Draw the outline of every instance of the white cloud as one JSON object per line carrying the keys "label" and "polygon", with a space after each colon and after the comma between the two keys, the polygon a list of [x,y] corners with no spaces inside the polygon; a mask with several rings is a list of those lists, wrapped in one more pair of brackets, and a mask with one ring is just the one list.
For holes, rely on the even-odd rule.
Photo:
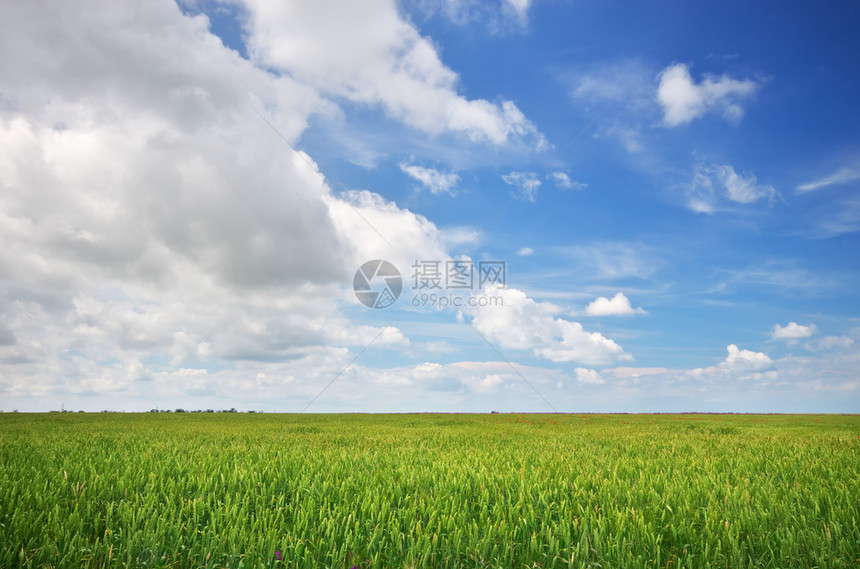
{"label": "white cloud", "polygon": [[487,392],[494,391],[499,386],[503,384],[502,377],[498,374],[490,374],[472,383],[472,388],[477,392]]}
{"label": "white cloud", "polygon": [[626,316],[638,314],[646,314],[647,312],[640,307],[633,309],[630,301],[623,293],[619,292],[611,299],[604,297],[599,297],[593,301],[586,307],[585,314],[591,316]]}
{"label": "white cloud", "polygon": [[604,384],[605,381],[599,372],[591,369],[581,368],[575,368],[575,377],[580,383],[587,384]]}
{"label": "white cloud", "polygon": [[640,243],[600,241],[585,245],[579,245],[560,248],[560,253],[572,257],[580,264],[579,270],[598,280],[610,280],[634,278],[639,279],[649,279],[665,262],[657,256],[652,248]]}
{"label": "white cloud", "polygon": [[593,104],[611,102],[627,111],[641,112],[654,106],[653,97],[653,82],[654,70],[638,60],[629,59],[616,61],[600,62],[587,68],[572,71],[569,75],[569,82],[571,86],[571,95],[574,99]]}
{"label": "white cloud", "polygon": [[758,183],[755,175],[750,173],[746,175],[738,174],[731,165],[713,165],[699,164],[695,166],[691,182],[686,186],[687,194],[687,206],[692,210],[699,213],[714,213],[728,208],[732,204],[749,204],[762,199],[767,198],[770,203],[777,199],[778,194],[773,186]]}
{"label": "white cloud", "polygon": [[529,21],[528,12],[531,6],[531,0],[497,0],[493,1],[483,0],[418,0],[416,8],[427,16],[439,12],[450,21],[458,25],[462,26],[476,22],[481,23],[487,27],[491,33],[502,33],[510,31],[524,30]]}
{"label": "white cloud", "polygon": [[814,191],[829,186],[842,184],[860,179],[860,170],[849,167],[845,167],[830,175],[823,178],[806,183],[798,186],[796,190],[800,193]]}
{"label": "white cloud", "polygon": [[813,212],[810,220],[814,227],[802,232],[816,238],[828,238],[852,233],[860,231],[860,195],[855,194],[827,202],[825,206]]}
{"label": "white cloud", "polygon": [[523,24],[528,23],[528,12],[531,4],[531,0],[504,0],[505,9],[513,13],[517,19]]}
{"label": "white cloud", "polygon": [[313,87],[254,67],[209,33],[207,18],[184,16],[174,2],[149,2],[139,5],[104,1],[83,10],[63,2],[11,4],[0,24],[0,39],[14,50],[0,49],[4,105],[0,106],[0,178],[3,182],[0,203],[0,313],[0,389],[20,397],[62,397],[63,393],[100,395],[120,392],[133,406],[210,397],[272,398],[292,378],[303,377],[308,394],[350,361],[350,348],[363,347],[374,337],[379,349],[401,348],[410,342],[398,328],[356,325],[340,313],[339,303],[357,302],[345,287],[359,263],[382,256],[407,266],[415,257],[446,258],[445,236],[432,223],[366,190],[334,196],[308,154],[292,152],[257,114],[257,110],[292,144],[298,139],[314,113],[330,113],[332,106]]}
{"label": "white cloud", "polygon": [[522,190],[516,194],[531,202],[535,202],[537,191],[541,184],[537,173],[533,172],[522,172],[514,171],[510,173],[502,176],[503,181],[508,184],[517,187]]}
{"label": "white cloud", "polygon": [[534,252],[532,248],[528,247],[524,247],[517,250],[516,254],[519,256],[528,256],[533,254]]}
{"label": "white cloud", "polygon": [[726,347],[728,354],[726,359],[721,365],[727,369],[738,370],[762,370],[773,366],[773,362],[770,357],[763,353],[744,349],[739,349],[736,345],[732,344]]}
{"label": "white cloud", "polygon": [[352,266],[356,267],[367,260],[379,258],[391,261],[403,274],[415,259],[447,259],[446,248],[443,241],[447,238],[435,225],[423,216],[402,208],[372,192],[363,190],[346,192],[339,198],[328,196],[324,199],[328,205],[336,232],[351,248]]}
{"label": "white cloud", "polygon": [[427,342],[424,348],[427,352],[439,354],[446,353],[452,353],[457,351],[456,347],[450,343],[446,341],[430,341],[432,342]]}
{"label": "white cloud", "polygon": [[565,189],[580,190],[588,187],[588,184],[583,183],[571,180],[568,174],[558,171],[549,174],[548,178],[552,180],[558,188]]}
{"label": "white cloud", "polygon": [[771,335],[771,339],[787,339],[789,340],[809,337],[816,333],[817,327],[813,324],[805,325],[801,325],[791,321],[789,324],[783,327],[778,324],[775,325]]}
{"label": "white cloud", "polygon": [[666,374],[677,373],[677,371],[662,367],[638,368],[622,366],[603,370],[602,375],[609,377],[615,380],[629,380],[627,379],[638,380],[643,377],[658,376]]}
{"label": "white cloud", "polygon": [[442,172],[435,169],[401,163],[400,168],[403,172],[420,182],[435,195],[447,194],[454,195],[456,185],[460,182],[460,177],[455,173]]}
{"label": "white cloud", "polygon": [[433,43],[420,35],[413,25],[401,17],[393,0],[362,2],[247,0],[246,41],[252,60],[262,66],[277,69],[328,94],[362,104],[380,105],[389,116],[419,130],[434,135],[450,132],[465,134],[471,140],[500,145],[515,139],[527,140],[541,150],[547,144],[536,128],[511,101],[491,102],[481,99],[469,100],[457,93],[459,75],[443,64]]}
{"label": "white cloud", "polygon": [[622,60],[591,63],[586,66],[571,70],[563,75],[571,87],[571,97],[576,105],[585,105],[590,114],[599,112],[601,119],[597,125],[596,137],[605,137],[617,139],[630,153],[637,153],[645,150],[641,121],[653,122],[653,117],[660,113],[660,108],[654,99],[654,80],[655,70],[637,59]]}
{"label": "white cloud", "polygon": [[[763,353],[740,348],[735,344],[728,345],[726,357],[716,365],[696,369],[638,368],[621,367],[604,369],[598,375],[608,380],[605,389],[609,394],[610,408],[617,409],[621,401],[639,402],[659,393],[659,398],[670,397],[684,402],[680,408],[670,406],[667,410],[685,410],[749,412],[765,410],[794,409],[804,412],[831,409],[833,394],[846,400],[840,408],[850,413],[852,404],[860,393],[860,380],[856,377],[860,358],[857,343],[847,336],[831,337],[826,346],[815,347],[828,352],[812,357],[800,357],[791,355],[775,360]],[[641,410],[652,410],[658,399],[651,399]]]}
{"label": "white cloud", "polygon": [[727,191],[728,198],[736,203],[748,204],[763,198],[773,198],[776,192],[772,186],[766,185],[758,185],[756,177],[751,174],[745,177],[737,174],[731,166],[724,165],[717,168],[717,174],[718,178],[724,185]]}
{"label": "white cloud", "polygon": [[733,79],[725,75],[718,77],[706,75],[701,83],[695,83],[689,72],[688,66],[681,64],[674,64],[661,71],[657,95],[657,99],[664,111],[663,123],[670,127],[686,124],[713,111],[720,112],[726,120],[737,123],[743,115],[743,110],[739,103],[742,99],[750,97],[760,88],[760,84],[750,79],[740,80]]}
{"label": "white cloud", "polygon": [[698,368],[685,373],[685,378],[706,379],[726,382],[729,381],[753,381],[768,382],[776,380],[778,376],[774,361],[764,353],[739,348],[734,344],[729,344],[727,348],[728,355],[719,365],[705,368]]}
{"label": "white cloud", "polygon": [[628,127],[617,125],[606,128],[605,132],[607,135],[618,139],[624,146],[627,151],[631,153],[635,153],[642,152],[645,147],[642,141],[642,134],[639,127]]}
{"label": "white cloud", "polygon": [[607,365],[613,362],[630,358],[618,344],[598,333],[585,331],[579,323],[554,317],[560,309],[549,303],[539,303],[529,298],[521,291],[511,288],[487,287],[477,298],[501,297],[503,306],[487,303],[483,307],[470,308],[469,312],[473,317],[472,325],[487,339],[505,349],[530,350],[536,355],[554,362],[577,362],[588,365]]}
{"label": "white cloud", "polygon": [[813,342],[811,342],[806,345],[807,349],[818,351],[846,350],[854,346],[855,340],[845,335],[837,336],[829,335],[831,336],[825,336]]}

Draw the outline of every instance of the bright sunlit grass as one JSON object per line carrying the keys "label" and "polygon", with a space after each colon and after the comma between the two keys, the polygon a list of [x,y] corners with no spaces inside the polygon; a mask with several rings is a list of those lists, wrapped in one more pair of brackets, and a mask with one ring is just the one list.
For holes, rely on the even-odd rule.
{"label": "bright sunlit grass", "polygon": [[496,415],[0,414],[0,567],[290,567],[316,568],[487,567],[858,567],[860,558],[860,416],[597,415]]}

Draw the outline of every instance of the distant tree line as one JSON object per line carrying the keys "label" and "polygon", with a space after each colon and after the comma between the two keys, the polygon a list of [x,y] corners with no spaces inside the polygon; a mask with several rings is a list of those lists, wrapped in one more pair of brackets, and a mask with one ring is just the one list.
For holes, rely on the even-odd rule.
{"label": "distant tree line", "polygon": [[[221,413],[240,413],[236,408],[225,409],[219,410],[208,409],[204,410],[187,410],[182,408],[178,408],[172,411],[167,410],[152,409],[148,412],[153,413]],[[256,413],[257,411],[252,410],[248,410],[247,413]]]}
{"label": "distant tree line", "polygon": [[[150,409],[147,413],[241,413],[235,408],[216,410],[212,409],[200,410],[187,410],[183,408],[178,408],[174,410],[164,409]],[[73,411],[66,409],[48,411],[51,413],[72,413]],[[254,414],[259,412],[254,410],[249,410],[244,413]],[[102,410],[101,413],[111,413],[116,411],[106,410]],[[10,411],[13,413],[18,413],[17,409]],[[86,411],[78,410],[77,413],[83,413]],[[1,409],[0,413],[4,413]]]}

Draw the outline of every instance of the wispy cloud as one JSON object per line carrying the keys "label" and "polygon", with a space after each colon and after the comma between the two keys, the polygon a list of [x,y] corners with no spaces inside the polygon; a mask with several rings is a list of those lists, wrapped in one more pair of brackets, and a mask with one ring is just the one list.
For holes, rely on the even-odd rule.
{"label": "wispy cloud", "polygon": [[434,195],[448,194],[455,195],[455,188],[460,181],[460,176],[452,172],[445,172],[434,169],[405,163],[401,163],[399,166],[402,171],[414,179],[418,181]]}
{"label": "wispy cloud", "polygon": [[686,187],[687,193],[687,207],[696,212],[709,214],[727,209],[733,204],[749,204],[765,198],[772,203],[779,195],[773,186],[765,184],[759,184],[755,175],[751,173],[743,174],[737,173],[731,165],[696,164],[692,179]]}
{"label": "wispy cloud", "polygon": [[588,187],[588,184],[572,180],[567,173],[559,171],[548,173],[547,177],[553,181],[557,187],[561,189],[580,190]]}
{"label": "wispy cloud", "polygon": [[642,279],[649,279],[665,264],[653,247],[637,242],[598,241],[587,245],[580,245],[557,248],[562,255],[572,257],[579,262],[578,272],[597,280],[604,280],[608,281],[631,278]]}
{"label": "wispy cloud", "polygon": [[854,192],[848,192],[829,199],[818,200],[806,205],[804,213],[803,226],[797,230],[797,234],[814,239],[827,239],[860,231],[860,195]]}
{"label": "wispy cloud", "polygon": [[503,11],[507,11],[512,14],[522,25],[528,23],[528,12],[531,4],[531,0],[504,0]]}
{"label": "wispy cloud", "polygon": [[626,59],[617,61],[601,62],[597,65],[571,70],[565,78],[571,86],[570,94],[573,99],[589,105],[612,103],[629,111],[645,111],[653,107],[653,85],[654,69],[638,60]]}
{"label": "wispy cloud", "polygon": [[827,290],[831,290],[840,285],[842,278],[831,272],[809,270],[792,260],[760,260],[746,268],[720,270],[718,274],[728,274],[727,278],[722,279],[718,286],[714,287],[710,292],[724,292],[732,290],[738,287],[771,287],[788,291],[792,291],[792,294],[817,295]]}
{"label": "wispy cloud", "polygon": [[813,351],[827,351],[840,350],[842,351],[850,349],[855,343],[854,339],[848,336],[843,335],[837,336],[833,335],[829,335],[810,342],[804,345],[806,348]]}
{"label": "wispy cloud", "polygon": [[654,76],[656,70],[638,60],[628,59],[616,61],[612,61],[569,70],[561,78],[570,85],[570,97],[577,106],[585,106],[590,113],[600,113],[601,119],[595,136],[611,138],[619,140],[629,152],[634,153],[644,150],[642,123],[653,123],[658,117],[660,109],[654,98]]}
{"label": "wispy cloud", "polygon": [[813,191],[829,186],[842,184],[860,179],[860,169],[852,167],[845,167],[828,176],[797,186],[797,191],[801,193]]}
{"label": "wispy cloud", "polygon": [[536,198],[538,188],[541,186],[541,182],[536,172],[528,172],[515,171],[502,176],[502,180],[507,184],[514,186],[520,189],[516,194],[529,201],[534,202]]}
{"label": "wispy cloud", "polygon": [[426,16],[438,13],[451,22],[459,26],[464,26],[475,23],[479,23],[485,26],[490,33],[499,34],[525,30],[529,21],[529,12],[532,0],[498,0],[494,1],[480,0],[422,0],[414,4],[415,8]]}

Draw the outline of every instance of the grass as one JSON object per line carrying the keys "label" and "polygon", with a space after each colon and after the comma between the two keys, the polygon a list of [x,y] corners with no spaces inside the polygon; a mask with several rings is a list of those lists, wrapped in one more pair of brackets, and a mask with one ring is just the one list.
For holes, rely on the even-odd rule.
{"label": "grass", "polygon": [[708,567],[825,568],[860,567],[860,416],[644,415],[454,415],[14,414],[0,414],[0,567],[176,567],[403,568],[434,567],[541,568]]}

